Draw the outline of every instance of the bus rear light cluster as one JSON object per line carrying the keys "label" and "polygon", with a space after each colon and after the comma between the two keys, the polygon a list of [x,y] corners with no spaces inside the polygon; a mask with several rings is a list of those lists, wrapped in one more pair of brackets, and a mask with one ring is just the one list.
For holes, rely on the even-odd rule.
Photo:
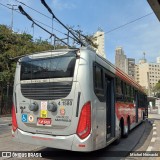
{"label": "bus rear light cluster", "polygon": [[89,102],[87,102],[82,108],[80,116],[78,125],[76,133],[79,137],[80,139],[84,139],[85,138],[90,134],[91,128],[91,103]]}
{"label": "bus rear light cluster", "polygon": [[18,126],[17,122],[15,108],[13,104],[12,106],[12,130],[15,132],[17,130]]}

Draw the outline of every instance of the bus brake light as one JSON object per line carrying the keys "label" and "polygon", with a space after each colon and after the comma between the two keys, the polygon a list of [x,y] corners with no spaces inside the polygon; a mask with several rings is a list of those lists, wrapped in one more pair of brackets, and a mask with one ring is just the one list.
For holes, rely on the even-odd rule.
{"label": "bus brake light", "polygon": [[17,122],[15,108],[13,104],[12,109],[12,130],[15,132],[18,127]]}
{"label": "bus brake light", "polygon": [[77,132],[76,132],[79,137],[79,138],[83,139],[87,137],[90,133],[91,129],[91,103],[89,102],[87,102],[82,108],[80,116],[78,125],[77,130]]}

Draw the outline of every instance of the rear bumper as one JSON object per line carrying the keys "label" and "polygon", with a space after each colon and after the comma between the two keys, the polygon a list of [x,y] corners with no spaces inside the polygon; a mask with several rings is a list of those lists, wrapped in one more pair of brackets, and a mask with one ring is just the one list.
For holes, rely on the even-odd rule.
{"label": "rear bumper", "polygon": [[56,136],[40,134],[34,134],[23,131],[19,129],[17,129],[14,133],[12,130],[12,136],[14,141],[18,141],[23,143],[27,143],[35,145],[60,149],[76,151],[86,152],[87,151],[93,151],[93,148],[91,135],[89,135],[86,139],[82,140],[75,134],[67,136]]}

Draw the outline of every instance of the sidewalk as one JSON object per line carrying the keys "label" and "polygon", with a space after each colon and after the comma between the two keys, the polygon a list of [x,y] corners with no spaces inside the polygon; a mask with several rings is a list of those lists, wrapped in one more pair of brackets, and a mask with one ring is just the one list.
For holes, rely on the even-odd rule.
{"label": "sidewalk", "polygon": [[0,126],[5,125],[11,125],[12,123],[12,119],[11,115],[3,116],[0,115]]}
{"label": "sidewalk", "polygon": [[[153,129],[152,138],[149,146],[148,147],[147,151],[160,151],[160,115],[158,114],[154,114],[156,113],[152,114],[151,113],[148,115],[148,119],[152,121],[153,121]],[[149,160],[160,160],[160,157],[151,157],[149,158],[147,159]]]}
{"label": "sidewalk", "polygon": [[160,120],[160,114],[153,113],[149,113],[148,115],[148,119],[155,119]]}

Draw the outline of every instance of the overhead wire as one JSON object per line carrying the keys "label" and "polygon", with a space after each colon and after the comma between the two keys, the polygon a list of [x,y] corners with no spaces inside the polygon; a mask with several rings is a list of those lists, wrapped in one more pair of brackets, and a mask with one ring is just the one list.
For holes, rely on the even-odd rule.
{"label": "overhead wire", "polygon": [[[135,22],[148,16],[154,13],[152,12],[149,13],[143,16],[136,19],[130,21],[126,23],[114,28],[110,30],[105,32],[105,34],[107,34],[114,31],[126,26],[127,25],[128,25]],[[39,11],[38,11],[31,7],[22,2],[18,1],[20,0],[14,0],[24,5],[29,8],[42,15],[50,19],[52,19],[52,18],[44,14]],[[55,21],[55,22],[59,23],[56,21]]]}
{"label": "overhead wire", "polygon": [[[48,16],[45,14],[27,5],[27,4],[24,3],[25,3],[18,0],[15,0],[17,2],[29,8],[30,9],[44,16],[45,17],[49,19],[52,20],[53,17],[53,15],[52,15],[52,18]],[[64,25],[56,18],[55,14],[54,17],[55,19],[53,19],[53,21],[59,24]],[[76,37],[73,36],[73,37],[69,36],[71,38],[73,39],[73,37],[74,37],[74,40],[76,40]],[[63,33],[62,34],[68,35],[67,34]],[[50,9],[49,10],[53,13]],[[75,32],[75,30],[72,29]],[[73,32],[70,30],[70,32]],[[50,29],[51,27],[49,27]],[[43,4],[44,4],[44,3]],[[47,4],[46,5],[47,5]],[[56,19],[56,20],[55,19]],[[65,26],[66,27],[66,26]],[[78,40],[78,39],[77,40]]]}
{"label": "overhead wire", "polygon": [[[153,12],[151,12],[143,16],[137,18],[126,23],[112,29],[108,31],[105,31],[104,34],[107,34],[119,29],[124,27],[135,22],[140,20],[153,14]],[[52,21],[52,18],[48,16],[37,10],[36,10],[33,8],[29,6],[24,3],[17,0],[14,1],[18,1],[17,2],[22,4],[34,11],[46,17],[47,18],[51,19]],[[43,25],[52,29],[52,27],[45,24],[39,21],[35,20],[36,21],[39,23],[43,24]],[[5,4],[0,3],[1,5],[9,9],[12,9],[10,8],[9,7],[4,5]],[[54,30],[55,30],[60,33],[66,35],[66,34],[54,28]],[[95,37],[97,38],[101,36],[101,35],[97,36]],[[19,13],[21,13],[15,10],[13,11],[15,11]],[[54,20],[54,21],[58,23],[58,22]]]}
{"label": "overhead wire", "polygon": [[144,18],[154,13],[152,12],[149,13],[143,16],[128,22],[124,24],[110,30],[104,33],[106,34],[112,32],[125,26],[135,22]]}
{"label": "overhead wire", "polygon": [[23,2],[16,0],[15,1],[25,6],[38,13],[46,17],[47,18],[51,19],[52,21],[52,18],[37,10],[27,5]]}
{"label": "overhead wire", "polygon": [[[50,26],[42,22],[35,19],[32,19],[35,21],[51,29],[53,29],[58,32],[66,36],[67,34],[62,32],[57,29],[53,27],[53,28]],[[1,3],[0,4],[1,5],[11,10],[12,9],[7,6]],[[16,12],[20,14],[21,14],[19,11],[15,10],[14,11]]]}

